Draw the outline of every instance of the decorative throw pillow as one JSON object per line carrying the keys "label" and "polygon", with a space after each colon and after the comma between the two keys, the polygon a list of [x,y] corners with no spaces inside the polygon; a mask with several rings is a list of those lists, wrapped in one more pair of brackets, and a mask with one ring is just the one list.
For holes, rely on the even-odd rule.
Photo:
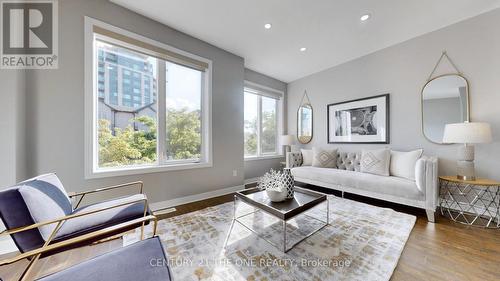
{"label": "decorative throw pillow", "polygon": [[313,148],[313,154],[312,165],[313,167],[332,168],[336,168],[337,156],[337,149],[325,150],[327,149],[317,148]]}
{"label": "decorative throw pillow", "polygon": [[302,166],[312,166],[313,158],[313,150],[300,149],[303,157],[303,161]]}
{"label": "decorative throw pillow", "polygon": [[361,166],[360,171],[365,173],[369,173],[384,176],[389,176],[390,154],[390,149],[379,149],[377,150],[362,150],[361,162]]}
{"label": "decorative throw pillow", "polygon": [[395,151],[391,151],[390,171],[390,175],[400,177],[406,178],[411,180],[415,180],[415,165],[417,161],[422,155],[424,149],[420,149],[412,151],[406,152]]}
{"label": "decorative throw pillow", "polygon": [[[34,222],[38,223],[59,218],[68,215],[73,211],[72,208],[71,202],[58,177],[54,174],[46,174],[23,182],[18,184],[20,193],[25,203]],[[48,239],[56,224],[52,224],[39,227],[40,233],[44,240]]]}

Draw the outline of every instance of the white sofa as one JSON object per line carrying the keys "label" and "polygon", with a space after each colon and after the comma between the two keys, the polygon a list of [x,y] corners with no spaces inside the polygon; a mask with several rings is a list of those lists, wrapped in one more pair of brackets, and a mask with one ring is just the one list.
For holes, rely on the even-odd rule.
{"label": "white sofa", "polygon": [[288,152],[286,156],[286,167],[291,168],[291,172],[296,181],[326,188],[342,191],[342,195],[346,192],[396,203],[415,207],[425,209],[429,222],[435,222],[434,215],[438,202],[438,181],[437,158],[424,156],[417,160],[415,167],[415,180],[392,176],[382,176],[360,172],[360,167],[361,153],[353,153],[339,152],[337,156],[337,168],[322,168],[310,166],[302,166],[302,154],[299,152]]}

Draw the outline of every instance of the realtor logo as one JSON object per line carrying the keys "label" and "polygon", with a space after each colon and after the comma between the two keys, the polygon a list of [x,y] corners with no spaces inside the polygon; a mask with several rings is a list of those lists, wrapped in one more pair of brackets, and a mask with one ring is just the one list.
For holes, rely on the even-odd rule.
{"label": "realtor logo", "polygon": [[57,37],[58,33],[57,10],[58,4],[57,0],[47,1],[22,1],[2,0],[0,13],[2,18],[1,39],[0,68],[7,69],[54,69],[58,67],[58,50]]}

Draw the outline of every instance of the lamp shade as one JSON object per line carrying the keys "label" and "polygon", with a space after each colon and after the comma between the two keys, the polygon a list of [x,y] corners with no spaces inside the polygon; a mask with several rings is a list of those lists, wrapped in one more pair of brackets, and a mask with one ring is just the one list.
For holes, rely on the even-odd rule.
{"label": "lamp shade", "polygon": [[293,135],[282,135],[280,141],[281,139],[281,145],[294,145],[295,140],[295,136]]}
{"label": "lamp shade", "polygon": [[471,143],[487,143],[492,141],[492,136],[490,124],[486,123],[474,122],[467,122],[463,123],[446,124],[443,139],[443,143]]}

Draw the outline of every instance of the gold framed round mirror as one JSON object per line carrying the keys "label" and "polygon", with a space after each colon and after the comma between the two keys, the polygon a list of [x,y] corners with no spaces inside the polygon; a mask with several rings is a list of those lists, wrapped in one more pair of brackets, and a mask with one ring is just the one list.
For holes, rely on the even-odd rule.
{"label": "gold framed round mirror", "polygon": [[431,142],[439,144],[443,144],[443,140],[444,128],[446,124],[455,123],[461,123],[470,121],[469,96],[469,84],[466,78],[459,74],[452,73],[438,76],[429,80],[424,86],[421,93],[422,115],[422,131],[425,137]]}

